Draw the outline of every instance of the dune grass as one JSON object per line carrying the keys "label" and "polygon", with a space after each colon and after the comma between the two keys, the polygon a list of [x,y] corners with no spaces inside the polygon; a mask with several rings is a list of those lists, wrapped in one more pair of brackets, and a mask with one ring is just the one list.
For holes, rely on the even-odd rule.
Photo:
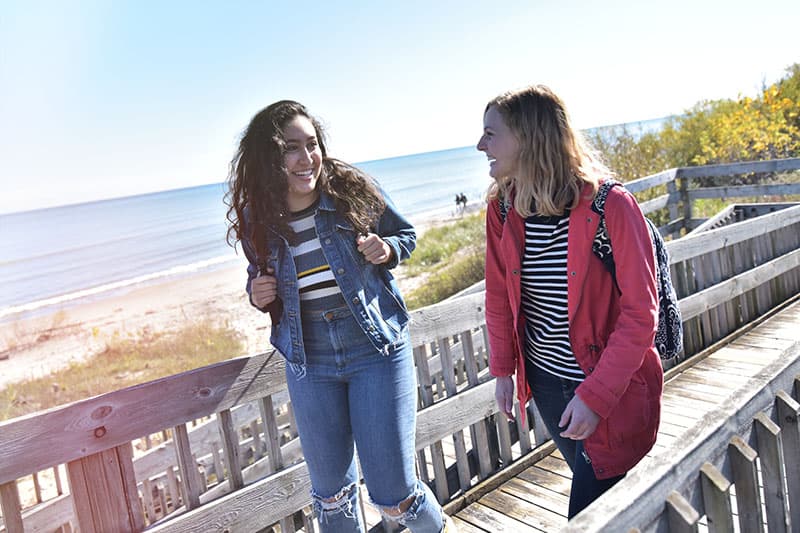
{"label": "dune grass", "polygon": [[179,330],[154,333],[147,329],[135,335],[123,336],[116,334],[109,339],[103,351],[82,362],[76,362],[47,376],[10,384],[0,391],[0,421],[97,395],[231,358],[242,353],[244,348],[239,334],[227,324],[217,325],[206,319],[197,323],[189,324]]}
{"label": "dune grass", "polygon": [[409,308],[414,309],[438,302],[470,286],[484,278],[485,249],[485,210],[481,211],[464,217],[450,224],[430,229],[422,235],[412,256],[405,264],[409,267],[409,275],[425,275],[425,280],[421,285],[404,296]]}

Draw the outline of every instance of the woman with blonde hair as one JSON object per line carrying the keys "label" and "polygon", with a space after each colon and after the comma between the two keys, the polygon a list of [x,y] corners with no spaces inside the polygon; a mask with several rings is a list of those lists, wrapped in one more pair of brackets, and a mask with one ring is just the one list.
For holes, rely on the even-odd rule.
{"label": "woman with blonde hair", "polygon": [[[571,124],[563,101],[546,86],[537,85],[499,95],[488,103],[484,112],[484,132],[476,148],[487,154],[492,179],[487,213],[486,292],[486,317],[491,351],[490,371],[496,378],[496,397],[500,410],[509,418],[513,417],[514,389],[522,407],[532,398],[555,442],[573,472],[569,509],[570,519],[618,481],[653,447],[659,423],[663,373],[659,357],[653,343],[658,317],[655,259],[648,226],[634,197],[622,187],[600,188],[612,176]],[[611,239],[617,275],[616,280],[593,251],[597,234]],[[598,205],[605,205],[604,218],[596,210]],[[606,232],[597,232],[602,220]]]}

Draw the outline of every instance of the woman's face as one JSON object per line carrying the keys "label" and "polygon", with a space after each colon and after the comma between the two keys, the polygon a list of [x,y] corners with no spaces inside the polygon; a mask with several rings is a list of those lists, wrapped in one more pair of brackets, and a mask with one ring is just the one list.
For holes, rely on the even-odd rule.
{"label": "woman's face", "polygon": [[490,106],[484,116],[484,130],[477,146],[478,150],[486,154],[490,164],[489,174],[492,178],[497,179],[505,177],[512,177],[517,173],[520,153],[519,141],[505,122],[502,116],[495,106]]}
{"label": "woman's face", "polygon": [[317,182],[320,175],[322,162],[322,153],[313,123],[306,117],[299,114],[289,122],[283,129],[285,145],[283,156],[283,162],[287,172],[288,189],[287,196],[287,205],[290,211],[299,211],[313,204],[318,195],[316,188]]}

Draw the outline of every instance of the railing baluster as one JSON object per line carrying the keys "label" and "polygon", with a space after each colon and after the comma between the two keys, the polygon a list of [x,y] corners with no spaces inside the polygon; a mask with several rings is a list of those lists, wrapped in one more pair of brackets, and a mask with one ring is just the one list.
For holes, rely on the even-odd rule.
{"label": "railing baluster", "polygon": [[181,424],[174,427],[174,438],[179,470],[181,475],[182,499],[184,504],[188,510],[194,509],[200,505],[199,495],[201,494],[199,476],[196,465],[191,452],[186,424]]}
{"label": "railing baluster", "polygon": [[708,520],[708,528],[711,533],[721,533],[726,532],[733,533],[734,529],[730,495],[730,488],[731,484],[713,464],[707,462],[700,468],[702,491],[705,510]]}
{"label": "railing baluster", "polygon": [[734,435],[729,445],[729,453],[736,492],[737,509],[740,527],[741,531],[754,533],[763,532],[763,518],[761,509],[756,462],[757,454],[742,438]]}
{"label": "railing baluster", "polygon": [[758,442],[758,453],[760,461],[763,481],[768,528],[771,533],[785,533],[790,530],[789,517],[789,510],[787,506],[787,497],[784,481],[785,477],[783,448],[780,438],[780,427],[776,424],[763,412],[758,412],[755,417],[754,423]]}
{"label": "railing baluster", "polygon": [[669,533],[692,533],[698,531],[699,514],[685,499],[680,493],[673,490],[667,498],[666,503],[668,513]]}
{"label": "railing baluster", "polygon": [[0,508],[2,511],[4,526],[9,533],[23,532],[23,524],[19,494],[15,480],[0,485]]}

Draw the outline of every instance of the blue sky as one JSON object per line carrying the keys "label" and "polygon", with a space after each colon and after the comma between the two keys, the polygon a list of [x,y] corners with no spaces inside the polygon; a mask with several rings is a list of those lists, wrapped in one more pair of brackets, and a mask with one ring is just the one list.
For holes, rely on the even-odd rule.
{"label": "blue sky", "polygon": [[0,213],[223,181],[239,135],[253,114],[276,99],[293,98],[305,103],[328,127],[332,155],[354,162],[470,145],[479,139],[485,102],[503,90],[543,82],[562,94],[578,127],[588,127],[649,119],[679,113],[701,100],[753,95],[764,81],[773,83],[791,63],[800,61],[800,41],[795,34],[800,8],[798,0],[629,2],[451,1],[356,2],[331,0],[326,2],[0,0]]}

